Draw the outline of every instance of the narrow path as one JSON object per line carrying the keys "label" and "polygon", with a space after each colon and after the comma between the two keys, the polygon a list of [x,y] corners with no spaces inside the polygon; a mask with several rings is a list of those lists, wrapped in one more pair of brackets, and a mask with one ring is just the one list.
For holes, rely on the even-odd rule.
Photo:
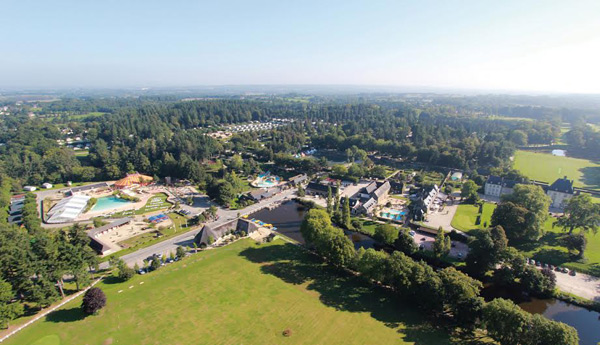
{"label": "narrow path", "polygon": [[44,310],[39,313],[33,318],[25,323],[17,327],[5,335],[0,338],[0,343],[1,343],[13,335],[42,318],[59,308],[70,302],[84,293],[89,289],[98,283],[98,282],[104,278],[102,277],[96,280],[86,288],[68,297],[62,301],[58,304],[50,307]]}

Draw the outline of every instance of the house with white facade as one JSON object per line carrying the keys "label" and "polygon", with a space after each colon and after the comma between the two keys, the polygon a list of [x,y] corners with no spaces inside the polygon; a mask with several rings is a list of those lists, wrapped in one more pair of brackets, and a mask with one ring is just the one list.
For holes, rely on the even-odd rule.
{"label": "house with white facade", "polygon": [[573,184],[573,180],[568,180],[566,176],[563,178],[557,179],[553,184],[548,187],[546,193],[551,198],[552,202],[551,207],[561,209],[565,207],[569,199],[573,197],[574,193]]}
{"label": "house with white facade", "polygon": [[499,197],[506,194],[512,194],[514,186],[518,183],[517,181],[506,179],[502,177],[490,175],[485,183],[484,190],[484,194],[487,196]]}

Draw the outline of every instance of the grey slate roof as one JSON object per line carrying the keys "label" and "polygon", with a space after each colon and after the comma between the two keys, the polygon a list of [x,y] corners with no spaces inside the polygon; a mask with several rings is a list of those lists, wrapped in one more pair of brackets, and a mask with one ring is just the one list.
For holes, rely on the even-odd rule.
{"label": "grey slate roof", "polygon": [[502,177],[491,175],[490,175],[486,181],[486,185],[487,184],[499,185],[508,188],[512,188],[519,182],[512,180],[506,179]]}
{"label": "grey slate roof", "polygon": [[99,234],[100,234],[105,231],[127,224],[133,220],[133,218],[129,217],[125,217],[127,218],[122,218],[115,221],[109,224],[96,228],[93,229],[88,232],[88,236],[93,238],[94,237]]}
{"label": "grey slate roof", "polygon": [[299,174],[301,175],[297,175],[289,179],[289,181],[295,184],[297,184],[305,181],[309,177],[305,174]]}
{"label": "grey slate roof", "polygon": [[376,181],[372,181],[372,182],[368,184],[368,185],[364,187],[365,194],[370,194],[374,192],[377,188],[377,183]]}
{"label": "grey slate roof", "polygon": [[80,192],[101,188],[108,187],[108,184],[105,182],[101,182],[103,183],[99,183],[82,186],[76,187],[74,187],[69,190],[71,193],[75,193]]}
{"label": "grey slate roof", "polygon": [[389,191],[391,187],[389,182],[387,181],[386,181],[380,185],[373,193],[376,198],[378,199],[382,197],[385,193],[389,192]]}
{"label": "grey slate roof", "polygon": [[574,194],[573,186],[573,182],[572,180],[568,180],[566,176],[564,178],[558,179],[551,185],[548,188],[548,190],[553,191],[570,194]]}
{"label": "grey slate roof", "polygon": [[306,189],[308,190],[312,190],[320,192],[327,193],[328,192],[328,188],[331,188],[332,194],[333,195],[335,195],[337,190],[337,186],[330,186],[322,184],[315,182],[310,182],[307,187]]}

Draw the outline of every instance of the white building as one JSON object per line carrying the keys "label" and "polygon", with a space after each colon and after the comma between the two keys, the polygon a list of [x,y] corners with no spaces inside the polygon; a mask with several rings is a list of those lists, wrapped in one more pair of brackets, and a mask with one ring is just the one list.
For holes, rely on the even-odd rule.
{"label": "white building", "polygon": [[508,194],[512,194],[514,186],[518,183],[516,181],[505,179],[501,177],[492,175],[487,178],[484,188],[484,195],[489,196],[500,197],[501,195]]}
{"label": "white building", "polygon": [[569,199],[573,197],[574,193],[573,186],[573,180],[568,180],[566,176],[564,178],[558,179],[551,185],[548,188],[546,193],[552,200],[551,207],[561,209],[565,207]]}
{"label": "white building", "polygon": [[42,186],[44,189],[50,189],[54,186],[52,184],[48,183],[43,183]]}

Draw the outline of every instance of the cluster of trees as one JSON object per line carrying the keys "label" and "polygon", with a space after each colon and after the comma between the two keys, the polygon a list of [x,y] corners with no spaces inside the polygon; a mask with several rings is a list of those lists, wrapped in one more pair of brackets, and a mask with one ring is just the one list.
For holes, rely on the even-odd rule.
{"label": "cluster of trees", "polygon": [[512,247],[508,247],[508,240],[502,226],[496,226],[489,229],[485,229],[474,232],[469,244],[470,251],[466,259],[466,267],[468,272],[475,277],[483,277],[493,270],[493,277],[495,282],[500,285],[541,297],[548,297],[552,295],[554,291],[556,282],[555,274],[550,270],[539,270],[533,266],[527,265],[525,257]]}
{"label": "cluster of trees", "polygon": [[[589,194],[580,194],[570,198],[564,209],[564,214],[552,225],[560,227],[567,233],[562,239],[563,244],[572,252],[576,250],[578,259],[583,259],[585,250],[587,245],[587,241],[585,234],[589,232],[596,234],[600,225],[600,205],[594,203]],[[575,233],[578,228],[579,232]]]}
{"label": "cluster of trees", "polygon": [[[510,242],[529,242],[537,240],[545,233],[544,224],[548,217],[548,208],[551,202],[550,198],[544,193],[540,186],[519,184],[514,187],[512,194],[503,195],[500,203],[492,215],[492,226],[502,226]],[[581,194],[571,197],[564,209],[564,214],[553,223],[553,227],[560,227],[567,233],[561,237],[562,244],[572,252],[576,252],[576,259],[583,259],[587,243],[585,234],[589,232],[597,233],[600,223],[600,206],[594,203],[590,195],[586,194]]]}
{"label": "cluster of trees", "polygon": [[488,335],[503,345],[520,345],[525,344],[529,345],[558,344],[579,344],[579,337],[575,329],[561,322],[552,321],[539,314],[531,314],[523,310],[511,301],[499,298],[485,304],[482,313],[484,322]]}
{"label": "cluster of trees", "polygon": [[[502,319],[502,325],[511,326],[503,328],[497,321],[505,317],[520,319],[518,333],[533,340],[526,344],[578,344],[578,338],[576,330],[564,324],[543,318],[530,318],[511,302],[502,300],[486,303],[480,295],[482,283],[451,267],[436,271],[432,267],[421,261],[416,261],[399,251],[395,251],[390,254],[372,249],[356,251],[351,242],[340,229],[333,227],[326,211],[312,208],[307,214],[301,226],[301,232],[308,245],[327,261],[334,266],[352,270],[369,280],[387,287],[406,300],[416,304],[429,315],[448,320],[465,333],[471,333],[479,328],[486,329],[491,337],[505,344],[522,344],[522,342],[511,342],[514,324]],[[393,236],[388,237],[381,230],[381,235],[386,237],[384,240],[389,243]],[[539,327],[531,329],[524,326],[534,324]]]}
{"label": "cluster of trees", "polygon": [[243,191],[244,183],[242,179],[233,171],[229,173],[225,173],[224,178],[221,179],[213,178],[208,179],[206,190],[208,196],[222,206],[229,206],[239,195]]}
{"label": "cluster of trees", "polygon": [[513,193],[501,196],[501,202],[492,215],[492,226],[501,225],[506,233],[506,235],[510,241],[519,242],[534,241],[539,239],[544,233],[544,224],[548,216],[548,211],[551,201],[550,197],[546,195],[540,186],[533,185],[517,184],[513,189]]}
{"label": "cluster of trees", "polygon": [[341,164],[332,166],[332,176],[338,178],[354,182],[358,182],[360,178],[365,177],[369,177],[383,179],[387,177],[387,171],[385,167],[381,165],[376,165],[368,158],[360,164],[356,163],[352,163],[347,167]]}
{"label": "cluster of trees", "polygon": [[478,192],[479,187],[475,182],[471,180],[467,180],[462,184],[461,189],[461,198],[467,203],[473,204],[479,201],[479,197]]}
{"label": "cluster of trees", "polygon": [[6,224],[8,220],[8,207],[10,206],[11,196],[11,191],[13,187],[13,180],[4,174],[0,173],[0,224]]}
{"label": "cluster of trees", "polygon": [[49,305],[63,295],[63,275],[71,275],[78,290],[90,283],[90,270],[97,267],[97,257],[89,245],[90,240],[82,227],[76,225],[65,231],[37,230],[31,230],[0,224],[0,279],[9,284],[13,295],[21,302],[25,301],[36,305],[41,308]]}
{"label": "cluster of trees", "polygon": [[[228,150],[249,155],[259,160],[271,162],[278,153],[286,164],[302,164],[302,169],[309,172],[318,169],[318,160],[290,161],[285,155],[298,153],[309,141],[318,148],[329,148],[345,152],[349,161],[367,162],[366,152],[374,151],[420,162],[455,168],[495,167],[503,165],[512,154],[515,146],[522,144],[534,136],[534,125],[503,123],[488,120],[456,117],[452,108],[434,108],[394,103],[383,104],[367,103],[350,104],[322,103],[299,104],[280,102],[213,100],[178,102],[171,98],[155,98],[136,101],[70,100],[62,103],[58,108],[76,113],[85,109],[102,109],[110,114],[82,119],[60,124],[62,128],[71,128],[91,144],[89,158],[77,159],[71,149],[59,145],[55,140],[63,138],[58,124],[18,116],[3,124],[12,130],[0,134],[0,141],[7,144],[0,148],[0,166],[13,177],[24,183],[38,184],[44,182],[84,181],[121,178],[125,173],[136,171],[161,177],[168,176],[204,181],[206,172],[200,162],[217,156]],[[207,131],[232,123],[269,120],[273,118],[291,118],[297,120],[292,124],[271,130],[268,134],[244,133],[235,135],[230,142],[223,143],[206,135]]]}
{"label": "cluster of trees", "polygon": [[573,123],[570,131],[566,133],[566,139],[569,146],[569,152],[572,153],[578,154],[587,158],[596,159],[600,157],[600,153],[598,149],[600,146],[600,131],[597,131],[582,120]]}

